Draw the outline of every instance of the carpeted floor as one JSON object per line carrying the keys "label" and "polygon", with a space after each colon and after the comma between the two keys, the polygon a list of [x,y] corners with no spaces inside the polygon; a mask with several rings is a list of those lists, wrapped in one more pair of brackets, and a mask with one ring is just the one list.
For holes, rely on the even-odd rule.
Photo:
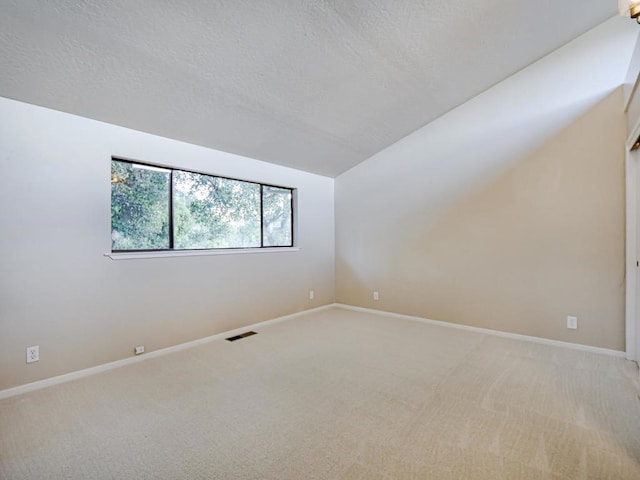
{"label": "carpeted floor", "polygon": [[335,308],[259,329],[259,334],[231,343],[222,340],[47,389],[0,401],[0,479],[340,479],[490,479],[640,479],[640,404],[631,379],[637,374],[635,365],[622,359]]}

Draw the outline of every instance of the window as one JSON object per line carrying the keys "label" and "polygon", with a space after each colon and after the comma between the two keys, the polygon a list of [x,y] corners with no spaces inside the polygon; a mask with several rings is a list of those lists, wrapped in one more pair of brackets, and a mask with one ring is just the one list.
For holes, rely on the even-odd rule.
{"label": "window", "polygon": [[112,251],[184,250],[277,247],[293,247],[293,189],[286,188],[174,169],[154,166],[112,158],[111,169],[111,215]]}
{"label": "window", "polygon": [[264,246],[292,245],[292,213],[291,190],[283,188],[267,186],[262,186],[262,222],[263,226],[262,235],[262,241]]}
{"label": "window", "polygon": [[112,161],[111,190],[112,250],[158,250],[170,248],[169,220],[170,216],[170,170],[117,161]]}

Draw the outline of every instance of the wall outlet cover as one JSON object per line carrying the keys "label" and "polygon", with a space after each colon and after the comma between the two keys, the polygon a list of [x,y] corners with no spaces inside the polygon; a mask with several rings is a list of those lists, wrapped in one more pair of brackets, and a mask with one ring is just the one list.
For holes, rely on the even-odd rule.
{"label": "wall outlet cover", "polygon": [[32,346],[26,348],[26,363],[31,363],[40,361],[39,360],[39,346]]}
{"label": "wall outlet cover", "polygon": [[573,316],[568,316],[567,319],[567,328],[570,329],[577,329],[578,327],[577,323],[578,321],[577,317]]}
{"label": "wall outlet cover", "polygon": [[138,355],[144,353],[145,349],[145,347],[141,345],[142,346],[136,346],[135,349],[135,354]]}

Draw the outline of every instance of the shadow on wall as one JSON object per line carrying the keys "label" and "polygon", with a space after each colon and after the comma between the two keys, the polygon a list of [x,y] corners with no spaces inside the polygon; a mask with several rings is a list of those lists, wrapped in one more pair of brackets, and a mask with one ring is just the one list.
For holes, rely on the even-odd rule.
{"label": "shadow on wall", "polygon": [[[412,149],[428,137],[464,144],[464,157],[429,157],[417,164],[403,161],[368,194],[370,214],[362,215],[362,209],[349,203],[338,211],[341,225],[348,222],[348,236],[338,240],[337,265],[338,301],[345,303],[500,330],[622,350],[624,346],[624,117],[622,110],[622,88],[606,94],[587,98],[511,123],[502,119],[489,119],[485,128],[469,127],[446,136],[437,134],[410,141]],[[579,330],[566,330],[566,315],[579,316]],[[459,147],[449,148],[430,145],[425,151],[461,152]],[[380,302],[371,301],[371,290],[381,291]]]}

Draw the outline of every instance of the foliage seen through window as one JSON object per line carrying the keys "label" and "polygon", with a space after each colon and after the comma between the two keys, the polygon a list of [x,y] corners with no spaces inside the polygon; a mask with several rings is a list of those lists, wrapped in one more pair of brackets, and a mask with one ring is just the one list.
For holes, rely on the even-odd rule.
{"label": "foliage seen through window", "polygon": [[272,186],[173,169],[155,167],[112,159],[111,184],[112,214],[112,251],[212,249],[239,248],[279,247],[293,245],[292,226],[292,189]]}

